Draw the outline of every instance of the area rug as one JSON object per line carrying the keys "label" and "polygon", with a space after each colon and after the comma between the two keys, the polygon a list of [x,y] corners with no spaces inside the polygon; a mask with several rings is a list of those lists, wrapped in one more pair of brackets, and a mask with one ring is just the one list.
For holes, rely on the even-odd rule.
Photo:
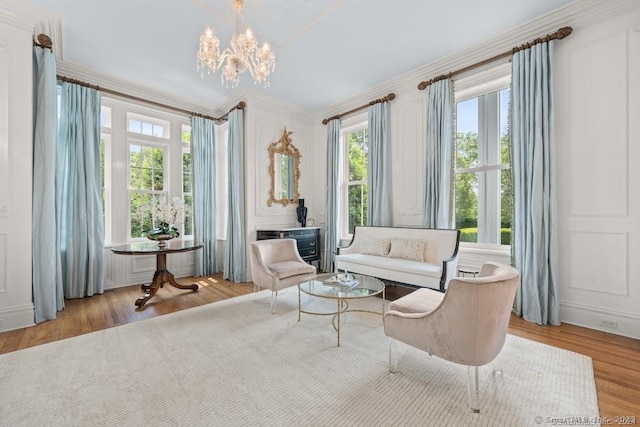
{"label": "area rug", "polygon": [[[591,358],[510,335],[503,350],[494,364],[481,368],[481,414],[471,414],[467,401],[466,368],[433,357],[405,345],[399,345],[399,373],[387,372],[388,344],[379,314],[349,313],[341,318],[341,347],[336,347],[336,333],[329,317],[304,314],[298,323],[298,296],[295,287],[279,293],[277,314],[269,313],[269,290],[11,353],[0,356],[0,426],[105,426],[316,426],[539,425],[567,417],[596,418],[598,410]],[[381,299],[371,298],[353,302],[352,308],[381,309]],[[308,310],[331,309],[330,301],[304,300]],[[491,367],[502,367],[502,374],[496,375]]]}

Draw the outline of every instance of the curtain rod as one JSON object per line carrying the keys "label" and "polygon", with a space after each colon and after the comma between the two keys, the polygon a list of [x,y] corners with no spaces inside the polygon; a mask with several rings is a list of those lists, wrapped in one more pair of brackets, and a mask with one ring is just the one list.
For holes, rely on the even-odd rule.
{"label": "curtain rod", "polygon": [[379,103],[393,100],[396,96],[393,92],[384,97],[377,99],[359,107],[353,109],[344,113],[335,115],[325,119],[322,122],[322,124],[327,125],[329,121],[336,119],[340,119],[341,117],[355,112],[376,104]]}
{"label": "curtain rod", "polygon": [[513,48],[512,49],[476,63],[462,68],[452,72],[438,76],[429,80],[420,82],[417,87],[419,90],[423,90],[432,83],[449,78],[453,76],[504,58],[514,54],[521,50],[527,49],[537,44],[547,42],[551,40],[560,40],[565,38],[571,34],[573,30],[572,27],[562,27],[554,33],[548,34],[542,37],[537,38],[529,42]]}
{"label": "curtain rod", "polygon": [[230,112],[236,109],[244,109],[246,105],[245,101],[241,101],[222,116],[218,118],[172,106],[149,100],[139,97],[94,85],[75,79],[64,76],[58,75],[57,78],[62,81],[90,88],[109,94],[128,99],[141,102],[162,108],[193,116],[200,117],[218,122],[224,122],[227,118]]}

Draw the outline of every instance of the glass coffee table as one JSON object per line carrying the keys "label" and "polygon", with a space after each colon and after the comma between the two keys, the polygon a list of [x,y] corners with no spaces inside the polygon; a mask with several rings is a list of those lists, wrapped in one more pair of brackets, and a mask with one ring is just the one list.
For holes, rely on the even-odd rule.
{"label": "glass coffee table", "polygon": [[[376,278],[358,274],[328,273],[313,276],[298,285],[298,323],[301,319],[301,313],[316,315],[331,315],[334,328],[337,332],[337,346],[340,347],[340,318],[343,313],[352,312],[363,312],[384,315],[385,303],[385,286],[383,282]],[[315,312],[303,310],[301,303],[301,293],[317,297],[336,300],[336,311],[326,312]],[[376,295],[382,294],[381,312],[377,312],[368,310],[352,309],[349,308],[349,300],[364,298]]]}

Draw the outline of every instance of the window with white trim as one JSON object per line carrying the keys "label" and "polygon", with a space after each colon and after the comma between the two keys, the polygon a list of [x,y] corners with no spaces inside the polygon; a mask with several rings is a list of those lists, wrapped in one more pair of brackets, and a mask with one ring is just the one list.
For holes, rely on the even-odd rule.
{"label": "window with white trim", "polygon": [[341,161],[342,166],[341,205],[340,219],[341,227],[341,236],[345,238],[352,236],[356,225],[367,225],[368,201],[368,125],[366,120],[361,119],[353,125],[344,127],[341,132],[341,146],[342,150]]}
{"label": "window with white trim", "polygon": [[[182,198],[189,206],[192,201],[191,179],[190,122],[189,118],[142,105],[102,96],[101,117],[101,168],[103,172],[103,203],[105,218],[105,243],[109,245],[144,239],[143,233],[153,226],[153,202],[163,200],[170,204],[175,197]],[[182,237],[190,238],[193,233],[193,223],[190,209],[179,228]]]}
{"label": "window with white trim", "polygon": [[509,101],[509,86],[500,89],[469,96],[465,99],[457,99],[456,110],[457,136],[456,140],[455,191],[455,227],[461,230],[461,242],[494,246],[510,244],[512,193],[508,131]]}

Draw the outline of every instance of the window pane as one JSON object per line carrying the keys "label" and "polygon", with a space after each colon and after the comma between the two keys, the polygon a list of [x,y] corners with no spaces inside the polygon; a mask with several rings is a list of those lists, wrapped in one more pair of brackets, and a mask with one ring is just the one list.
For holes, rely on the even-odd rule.
{"label": "window pane", "polygon": [[182,125],[182,134],[181,141],[184,143],[190,143],[191,141],[191,127],[186,125]]}
{"label": "window pane", "polygon": [[100,115],[100,123],[101,127],[110,128],[111,128],[111,107],[101,106]]}
{"label": "window pane", "polygon": [[191,153],[183,153],[183,193],[192,193],[191,174]]}
{"label": "window pane", "polygon": [[158,137],[163,137],[164,133],[164,128],[161,126],[157,125],[153,125],[153,136]]}
{"label": "window pane", "polygon": [[142,164],[141,146],[137,145],[130,145],[130,165],[133,167],[140,167]]}
{"label": "window pane", "polygon": [[513,190],[511,176],[511,169],[503,169],[501,172],[501,182],[500,205],[501,213],[500,211],[501,219],[501,245],[511,245],[511,227],[513,195]]}
{"label": "window pane", "polygon": [[354,185],[350,185],[348,189],[348,204],[349,216],[348,233],[353,234],[356,225],[367,225],[368,192],[367,185],[365,184],[358,184]]}
{"label": "window pane", "polygon": [[193,235],[193,224],[192,207],[193,203],[191,195],[184,195],[185,208],[184,223],[184,235]]}
{"label": "window pane", "polygon": [[478,98],[474,98],[457,104],[456,120],[457,126],[456,157],[456,168],[464,168],[477,167],[479,159],[478,154]]}
{"label": "window pane", "polygon": [[164,185],[163,178],[163,171],[161,170],[156,170],[153,175],[153,190],[160,191],[164,189],[163,183]]}
{"label": "window pane", "polygon": [[129,119],[129,130],[130,132],[141,133],[141,122],[138,120],[131,119],[130,121]]}
{"label": "window pane", "polygon": [[152,174],[151,169],[145,168],[141,170],[141,172],[142,180],[140,188],[146,190],[151,190],[152,188]]}
{"label": "window pane", "polygon": [[130,192],[130,214],[131,220],[130,229],[132,238],[143,237],[143,232],[150,230],[153,223],[151,209],[151,204],[152,196],[149,194],[144,194],[136,192]]}
{"label": "window pane", "polygon": [[368,175],[368,159],[367,155],[368,151],[368,137],[366,129],[362,129],[355,132],[348,134],[348,148],[349,162],[348,181],[359,181],[366,180]]}
{"label": "window pane", "polygon": [[152,125],[151,123],[143,122],[142,124],[142,128],[141,133],[144,135],[152,135]]}
{"label": "window pane", "polygon": [[455,214],[456,226],[461,232],[461,241],[466,242],[478,242],[477,236],[478,232],[478,174],[474,173],[459,173],[455,175],[455,202],[456,210]]}
{"label": "window pane", "polygon": [[130,188],[133,189],[142,189],[142,181],[143,183],[142,174],[142,170],[139,168],[133,168],[131,169],[130,184]]}

